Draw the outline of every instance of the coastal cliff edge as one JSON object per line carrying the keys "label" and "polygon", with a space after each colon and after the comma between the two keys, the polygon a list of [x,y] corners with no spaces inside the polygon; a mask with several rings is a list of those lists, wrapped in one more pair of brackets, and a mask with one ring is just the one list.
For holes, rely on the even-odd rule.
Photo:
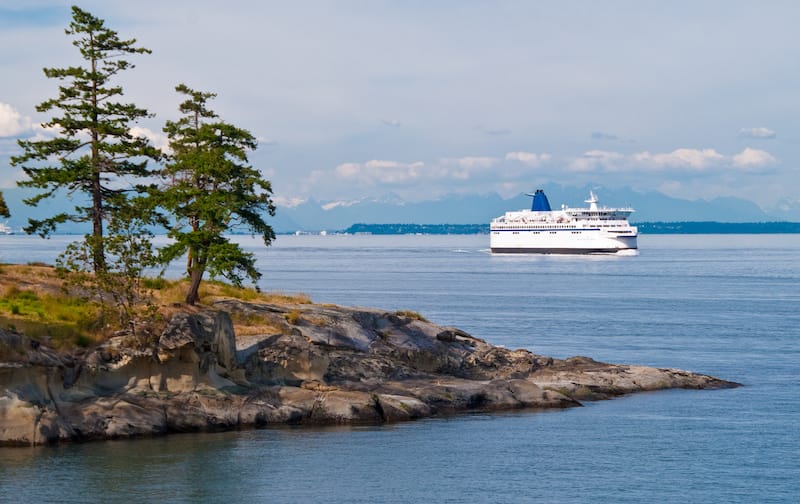
{"label": "coastal cliff edge", "polygon": [[411,312],[388,312],[375,309],[310,304],[282,305],[226,299],[205,307],[175,306],[160,335],[148,345],[136,344],[130,334],[117,336],[92,349],[58,352],[15,331],[0,330],[0,344],[10,349],[0,361],[0,445],[24,445],[157,435],[175,432],[214,431],[279,424],[345,424],[394,422],[465,411],[580,407],[580,401],[603,399],[635,392],[673,388],[702,389],[735,387],[739,384],[681,370],[601,363],[582,356],[563,360],[495,346],[455,328],[438,326]]}

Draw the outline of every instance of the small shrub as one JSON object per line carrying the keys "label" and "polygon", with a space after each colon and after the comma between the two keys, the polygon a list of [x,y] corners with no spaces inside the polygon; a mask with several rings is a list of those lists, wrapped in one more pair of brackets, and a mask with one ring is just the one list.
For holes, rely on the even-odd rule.
{"label": "small shrub", "polygon": [[296,325],[299,321],[301,317],[301,313],[298,310],[294,309],[296,310],[292,310],[284,315],[284,317],[289,324]]}
{"label": "small shrub", "polygon": [[428,322],[428,320],[420,314],[414,311],[408,310],[395,311],[395,315],[401,317],[409,318],[420,321],[424,322]]}
{"label": "small shrub", "polygon": [[89,347],[93,342],[92,338],[84,334],[79,334],[74,337],[73,341],[75,345],[84,348]]}
{"label": "small shrub", "polygon": [[154,278],[150,277],[145,277],[141,279],[142,285],[145,289],[162,290],[170,283],[162,277],[158,277]]}
{"label": "small shrub", "polygon": [[10,309],[10,310],[13,315],[18,315],[21,313],[19,305],[15,304],[11,304]]}

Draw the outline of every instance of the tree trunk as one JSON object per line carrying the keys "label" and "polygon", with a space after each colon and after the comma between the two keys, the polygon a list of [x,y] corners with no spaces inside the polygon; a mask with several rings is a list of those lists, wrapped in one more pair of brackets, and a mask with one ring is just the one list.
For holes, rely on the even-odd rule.
{"label": "tree trunk", "polygon": [[[91,134],[91,141],[92,185],[92,204],[93,238],[92,244],[93,266],[95,274],[105,271],[105,262],[103,236],[103,201],[101,179],[101,164],[99,143],[98,90],[97,79],[92,77],[91,102],[91,117],[92,121]],[[91,60],[92,75],[95,75],[97,64],[96,56],[92,55]],[[90,34],[91,48],[95,48],[94,34]]]}
{"label": "tree trunk", "polygon": [[96,175],[96,181],[95,185],[96,189],[93,192],[93,203],[92,216],[93,226],[92,241],[93,267],[95,273],[105,272],[105,262],[103,236],[103,229],[102,212],[103,214],[102,198],[100,191],[99,175]]}
{"label": "tree trunk", "polygon": [[190,277],[190,285],[189,290],[186,296],[185,301],[188,305],[193,305],[199,301],[199,288],[202,278],[203,274],[203,270],[196,267],[191,270]]}

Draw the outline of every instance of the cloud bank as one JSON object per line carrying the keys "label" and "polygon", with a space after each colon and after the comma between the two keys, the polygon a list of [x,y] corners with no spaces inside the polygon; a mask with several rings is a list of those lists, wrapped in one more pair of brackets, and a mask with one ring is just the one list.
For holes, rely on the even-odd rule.
{"label": "cloud bank", "polygon": [[18,111],[8,104],[0,102],[0,137],[14,137],[30,131],[32,124],[30,118],[21,115]]}
{"label": "cloud bank", "polygon": [[776,133],[772,130],[765,127],[756,127],[752,128],[742,128],[740,131],[741,136],[758,139],[772,139],[776,138]]}

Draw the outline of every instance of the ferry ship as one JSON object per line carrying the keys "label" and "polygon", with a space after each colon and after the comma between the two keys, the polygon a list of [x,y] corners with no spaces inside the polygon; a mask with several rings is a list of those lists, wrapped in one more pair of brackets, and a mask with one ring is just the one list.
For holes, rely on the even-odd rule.
{"label": "ferry ship", "polygon": [[534,194],[526,194],[533,198],[531,210],[511,211],[492,220],[490,227],[490,245],[492,253],[592,254],[605,253],[615,253],[626,250],[633,251],[637,249],[638,228],[630,225],[627,219],[634,210],[630,208],[618,208],[598,207],[598,199],[593,191],[585,202],[589,204],[589,208],[574,208],[563,205],[560,210],[552,210],[543,189],[537,189]]}

